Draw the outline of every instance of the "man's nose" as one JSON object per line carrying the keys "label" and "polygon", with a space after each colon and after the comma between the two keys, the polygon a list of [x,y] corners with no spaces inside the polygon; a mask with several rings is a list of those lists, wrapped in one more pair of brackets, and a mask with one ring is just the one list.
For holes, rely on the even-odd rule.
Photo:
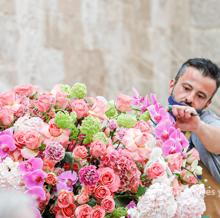
{"label": "man's nose", "polygon": [[195,94],[193,93],[191,93],[187,95],[186,98],[186,103],[188,104],[192,104],[193,100],[194,100]]}

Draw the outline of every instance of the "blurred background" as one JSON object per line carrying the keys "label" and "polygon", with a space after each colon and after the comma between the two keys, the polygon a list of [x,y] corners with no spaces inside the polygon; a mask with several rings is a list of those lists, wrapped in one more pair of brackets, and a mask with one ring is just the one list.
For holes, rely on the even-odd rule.
{"label": "blurred background", "polygon": [[[118,93],[131,94],[133,86],[143,95],[155,92],[160,100],[165,105],[168,94],[169,81],[176,73],[182,63],[186,60],[193,57],[203,57],[208,58],[220,65],[220,0],[202,1],[198,0],[75,0],[0,0],[0,92],[8,90],[16,85],[31,83],[39,85],[49,91],[57,83],[66,83],[70,85],[76,82],[84,82],[88,88],[89,96],[102,95],[109,99],[115,98]],[[214,100],[213,109],[220,115],[220,90]]]}

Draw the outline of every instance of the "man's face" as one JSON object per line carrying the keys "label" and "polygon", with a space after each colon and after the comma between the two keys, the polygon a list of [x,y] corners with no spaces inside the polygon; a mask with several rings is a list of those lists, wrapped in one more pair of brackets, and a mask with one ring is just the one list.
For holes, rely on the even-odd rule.
{"label": "man's face", "polygon": [[196,69],[192,67],[187,67],[183,75],[179,78],[176,84],[174,80],[170,80],[170,94],[173,95],[174,99],[178,102],[184,103],[196,109],[197,110],[201,110],[205,108],[211,103],[211,99],[216,89],[216,84],[215,80],[209,77],[205,77]]}

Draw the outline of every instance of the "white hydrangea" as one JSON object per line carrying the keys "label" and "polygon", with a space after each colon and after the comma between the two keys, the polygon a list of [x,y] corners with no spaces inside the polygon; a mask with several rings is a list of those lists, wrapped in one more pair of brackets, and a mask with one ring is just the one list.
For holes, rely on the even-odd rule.
{"label": "white hydrangea", "polygon": [[180,194],[177,198],[177,209],[176,213],[175,218],[200,218],[206,209],[205,202],[204,203],[205,188],[203,184],[198,184],[190,187],[184,188],[186,189],[182,192]]}
{"label": "white hydrangea", "polygon": [[18,162],[14,162],[11,158],[8,157],[0,163],[0,187],[3,188],[13,188],[19,190],[23,190],[24,188],[23,184],[22,186],[22,181],[21,174],[18,167],[19,163]]}
{"label": "white hydrangea", "polygon": [[167,184],[163,183],[153,183],[145,193],[140,199],[137,205],[137,210],[139,214],[137,217],[135,211],[131,211],[135,213],[133,217],[144,218],[150,217],[153,218],[164,218],[164,217],[168,218],[172,218],[175,214],[177,208],[177,204],[174,198],[171,187]]}
{"label": "white hydrangea", "polygon": [[15,131],[15,132],[19,130],[20,131],[24,131],[35,130],[40,132],[41,130],[45,125],[44,121],[41,118],[37,117],[31,117],[31,119],[28,115],[24,115],[26,116],[21,117],[15,122],[13,127]]}

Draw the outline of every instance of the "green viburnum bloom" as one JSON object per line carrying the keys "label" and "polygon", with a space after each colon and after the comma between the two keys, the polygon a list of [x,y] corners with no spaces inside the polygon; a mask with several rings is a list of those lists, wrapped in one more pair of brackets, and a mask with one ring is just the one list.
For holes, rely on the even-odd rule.
{"label": "green viburnum bloom", "polygon": [[119,115],[117,119],[117,122],[120,127],[130,128],[134,127],[137,121],[135,117],[129,114],[125,114],[123,113]]}
{"label": "green viburnum bloom", "polygon": [[144,113],[140,115],[140,120],[149,121],[150,119],[150,113],[147,111],[144,112]]}
{"label": "green viburnum bloom", "polygon": [[81,83],[75,83],[72,87],[70,93],[70,97],[72,98],[83,99],[87,94],[87,89],[85,84]]}
{"label": "green viburnum bloom", "polygon": [[116,116],[117,116],[118,113],[116,108],[114,104],[114,101],[109,101],[108,104],[108,108],[106,112],[105,113],[108,118],[112,118]]}
{"label": "green viburnum bloom", "polygon": [[62,84],[61,86],[61,90],[69,95],[71,90],[71,87],[70,86],[66,84]]}
{"label": "green viburnum bloom", "polygon": [[70,129],[74,127],[75,126],[74,123],[76,122],[76,118],[77,116],[75,112],[71,112],[70,114],[66,111],[64,112],[60,111],[56,113],[55,120],[56,125],[60,128],[64,129],[68,128]]}
{"label": "green viburnum bloom", "polygon": [[125,217],[127,214],[127,209],[123,207],[119,207],[117,208],[116,208],[112,214],[112,217],[116,218]]}
{"label": "green viburnum bloom", "polygon": [[80,129],[81,133],[86,135],[84,142],[86,144],[87,144],[92,141],[94,135],[99,132],[101,131],[101,124],[99,119],[95,117],[89,116],[85,118],[82,122]]}
{"label": "green viburnum bloom", "polygon": [[93,137],[93,141],[99,140],[100,141],[105,142],[103,143],[108,144],[108,139],[104,132],[100,132],[96,133]]}

